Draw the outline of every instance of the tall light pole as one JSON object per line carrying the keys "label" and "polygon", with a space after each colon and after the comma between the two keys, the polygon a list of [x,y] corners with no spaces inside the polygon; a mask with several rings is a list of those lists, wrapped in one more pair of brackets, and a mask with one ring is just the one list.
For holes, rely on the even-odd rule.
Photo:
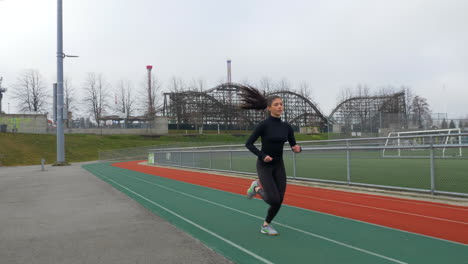
{"label": "tall light pole", "polygon": [[64,57],[63,48],[63,40],[62,17],[62,0],[57,0],[57,58],[57,123],[56,135],[57,141],[57,156],[56,165],[65,165],[65,149],[64,138],[63,101],[64,101],[63,94],[63,61]]}
{"label": "tall light pole", "polygon": [[57,103],[56,108],[57,116],[57,127],[56,131],[57,143],[57,156],[56,165],[67,165],[65,158],[64,128],[64,100],[63,77],[63,59],[66,57],[79,57],[72,55],[65,55],[63,52],[63,31],[62,8],[62,0],[57,0],[57,55],[56,53],[57,61]]}

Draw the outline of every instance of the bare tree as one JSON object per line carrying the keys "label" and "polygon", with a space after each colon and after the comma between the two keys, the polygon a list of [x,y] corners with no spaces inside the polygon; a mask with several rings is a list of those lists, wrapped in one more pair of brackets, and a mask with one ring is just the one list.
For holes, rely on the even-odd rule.
{"label": "bare tree", "polygon": [[405,94],[405,108],[404,125],[407,129],[408,128],[411,118],[411,114],[413,111],[413,104],[414,94],[411,88],[406,86],[402,86],[401,89]]}
{"label": "bare tree", "polygon": [[178,77],[173,76],[169,84],[169,90],[175,92],[179,92],[183,91],[187,89],[187,85],[185,84],[184,80]]}
{"label": "bare tree", "polygon": [[223,77],[222,77],[218,79],[216,83],[216,85],[226,84],[224,83],[226,83],[226,79]]}
{"label": "bare tree", "polygon": [[290,83],[287,79],[283,79],[279,81],[276,86],[277,86],[277,90],[284,91],[290,91],[291,87]]}
{"label": "bare tree", "polygon": [[424,120],[426,120],[430,121],[430,110],[428,102],[427,104],[427,99],[419,96],[415,96],[413,99],[411,104],[413,117],[413,122],[418,125],[420,129],[424,128]]}
{"label": "bare tree", "polygon": [[184,100],[183,95],[180,93],[186,89],[186,87],[184,81],[180,78],[173,76],[170,82],[169,87],[169,92],[170,90],[172,97],[173,95],[172,101],[171,99],[173,105],[171,105],[172,110],[170,111],[176,114],[177,122],[177,129],[179,129],[179,126],[182,122],[183,121],[187,122],[188,121],[183,119],[185,119],[185,112],[186,112]]}
{"label": "bare tree", "polygon": [[75,105],[76,97],[75,93],[75,89],[72,83],[72,82],[71,78],[67,77],[66,77],[64,81],[64,103],[66,106],[68,110],[68,111],[77,110],[77,108]]}
{"label": "bare tree", "polygon": [[353,93],[351,88],[349,87],[345,87],[347,88],[341,88],[339,93],[337,97],[337,102],[340,103],[341,103],[351,98]]}
{"label": "bare tree", "polygon": [[404,105],[403,110],[404,108],[404,113],[400,113],[398,116],[391,118],[393,122],[397,121],[393,118],[398,118],[398,123],[399,121],[403,122],[403,126],[407,128],[409,127],[412,119],[412,107],[413,107],[412,103],[414,96],[414,94],[411,88],[407,86],[401,86],[398,90],[394,87],[389,85],[390,86],[385,86],[381,88],[380,88],[378,96],[390,96],[399,92],[403,92],[405,96],[404,97]]}
{"label": "bare tree", "polygon": [[311,100],[311,92],[309,83],[305,82],[307,81],[302,81],[299,85],[298,94],[299,94],[305,98],[309,100]]}
{"label": "bare tree", "polygon": [[252,85],[253,82],[246,77],[244,77],[240,82],[240,84],[249,86],[253,86]]}
{"label": "bare tree", "polygon": [[390,85],[386,86],[383,86],[379,88],[378,95],[381,96],[389,96],[396,93],[397,91],[395,87]]}
{"label": "bare tree", "polygon": [[201,94],[205,92],[206,83],[204,80],[200,79],[196,80],[197,79],[193,79],[188,86],[188,91],[196,92],[195,93],[195,97],[191,98],[195,103],[194,107],[197,109],[195,110],[188,111],[190,112],[190,116],[188,117],[189,121],[191,124],[195,124],[195,130],[197,130],[198,132],[199,127],[203,126],[204,117],[208,108],[209,108],[203,101],[203,97]]}
{"label": "bare tree", "polygon": [[356,88],[356,96],[362,98],[366,98],[364,99],[363,100],[363,105],[357,109],[354,110],[358,113],[360,120],[361,131],[372,131],[371,116],[372,113],[373,99],[369,98],[371,97],[370,89],[367,85],[359,84]]}
{"label": "bare tree", "polygon": [[199,92],[203,92],[205,91],[207,86],[206,81],[202,79],[198,79],[197,82],[197,89]]}
{"label": "bare tree", "polygon": [[92,73],[88,73],[87,79],[84,84],[84,89],[86,93],[84,100],[88,107],[88,111],[93,117],[99,128],[100,126],[100,121],[107,107],[109,106],[107,102],[108,90],[108,85],[101,74]]}
{"label": "bare tree", "polygon": [[344,127],[344,129],[346,133],[351,132],[351,128],[353,121],[352,115],[350,109],[350,105],[343,102],[351,98],[353,93],[351,87],[345,87],[341,88],[339,93],[337,97],[337,105],[342,103],[341,107],[342,111],[341,110],[342,115],[343,116],[341,116]]}
{"label": "bare tree", "polygon": [[451,128],[456,128],[456,124],[455,124],[454,120],[451,120],[449,124],[449,128],[450,128],[453,129]]}
{"label": "bare tree", "polygon": [[22,112],[33,112],[38,113],[46,110],[47,104],[47,97],[46,85],[44,79],[38,70],[30,69],[22,72],[18,78],[17,77],[17,82],[14,86],[14,94],[13,98],[17,100],[19,109]]}
{"label": "bare tree", "polygon": [[443,129],[447,129],[448,128],[448,124],[445,118],[444,118],[441,123],[441,128]]}
{"label": "bare tree", "polygon": [[128,127],[128,121],[130,117],[135,111],[136,100],[133,95],[132,92],[133,88],[130,81],[126,80],[121,80],[119,84],[119,93],[120,95],[118,100],[116,101],[117,105],[117,112],[122,113],[125,117],[125,127]]}
{"label": "bare tree", "polygon": [[[299,85],[299,87],[298,94],[302,96],[309,101],[313,101],[311,96],[310,85],[306,81],[302,81]],[[305,109],[307,109],[307,102],[306,100],[302,100],[302,107]],[[304,114],[303,119],[304,124],[307,124],[307,116],[305,115]],[[318,107],[316,103],[313,104],[317,107]]]}
{"label": "bare tree", "polygon": [[64,90],[64,106],[67,111],[66,110],[67,115],[66,126],[67,128],[70,127],[70,123],[72,116],[73,111],[78,109],[75,105],[76,96],[75,95],[75,90],[72,84],[71,78],[67,77],[65,77],[63,86]]}
{"label": "bare tree", "polygon": [[188,90],[192,91],[203,92],[205,89],[206,85],[206,81],[202,79],[197,79],[199,80],[193,79],[192,80],[188,86]]}
{"label": "bare tree", "polygon": [[151,72],[151,91],[148,82],[148,77],[146,74],[143,80],[141,87],[143,87],[143,93],[144,97],[142,99],[141,96],[138,100],[143,102],[142,106],[141,110],[144,112],[147,117],[154,117],[157,113],[162,107],[161,92],[161,88],[162,86],[160,80],[156,76],[154,72]]}
{"label": "bare tree", "polygon": [[342,89],[338,97],[340,103],[345,102],[352,98],[360,99],[355,102],[349,101],[341,106],[343,115],[342,117],[345,124],[345,129],[347,132],[351,131],[351,128],[360,130],[361,131],[372,131],[374,127],[372,122],[373,100],[371,97],[370,89],[367,85],[363,84],[359,84],[354,88],[347,87]]}
{"label": "bare tree", "polygon": [[260,81],[259,85],[259,89],[264,91],[265,94],[269,94],[269,93],[273,92],[274,88],[274,86],[273,82],[270,78],[266,77],[263,77]]}

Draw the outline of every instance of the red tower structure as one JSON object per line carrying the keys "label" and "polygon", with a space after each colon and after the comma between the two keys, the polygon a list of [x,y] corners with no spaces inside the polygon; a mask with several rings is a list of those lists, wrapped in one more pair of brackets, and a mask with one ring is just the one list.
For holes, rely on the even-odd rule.
{"label": "red tower structure", "polygon": [[146,67],[148,75],[148,112],[147,114],[149,118],[153,118],[155,114],[154,103],[153,101],[154,99],[152,95],[152,86],[151,73],[153,66],[151,65],[147,65]]}

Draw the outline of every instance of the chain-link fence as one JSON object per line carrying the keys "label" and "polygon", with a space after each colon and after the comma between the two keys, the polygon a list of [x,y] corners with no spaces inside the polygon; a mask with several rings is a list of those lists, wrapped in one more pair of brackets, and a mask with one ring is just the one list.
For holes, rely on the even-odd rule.
{"label": "chain-link fence", "polygon": [[422,116],[411,114],[405,115],[401,113],[388,113],[378,112],[371,116],[371,112],[364,112],[360,114],[350,112],[349,114],[353,117],[346,118],[342,117],[330,125],[330,137],[386,137],[392,132],[402,132],[407,131],[407,132],[423,130],[446,129],[453,129],[457,128],[464,132],[468,132],[468,119],[460,119],[448,118],[447,114],[437,113]]}
{"label": "chain-link fence", "polygon": [[[300,180],[314,181],[373,187],[424,192],[429,192],[433,194],[446,194],[468,196],[468,133],[460,133],[456,135],[457,140],[445,140],[454,135],[439,134],[427,135],[336,140],[310,141],[297,142],[302,146],[303,152],[297,155],[286,149],[283,157],[288,177]],[[149,163],[171,166],[184,167],[255,174],[255,157],[242,145],[225,145],[221,146],[193,147],[189,148],[163,148],[149,150]],[[408,140],[425,143],[411,145],[388,143]]]}

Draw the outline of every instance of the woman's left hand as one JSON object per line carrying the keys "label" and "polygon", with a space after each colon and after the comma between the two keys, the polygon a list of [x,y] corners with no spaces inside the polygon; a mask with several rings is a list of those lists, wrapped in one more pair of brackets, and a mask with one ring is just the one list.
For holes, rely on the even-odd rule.
{"label": "woman's left hand", "polygon": [[296,153],[298,153],[302,151],[301,147],[299,145],[295,145],[292,147],[292,151]]}

